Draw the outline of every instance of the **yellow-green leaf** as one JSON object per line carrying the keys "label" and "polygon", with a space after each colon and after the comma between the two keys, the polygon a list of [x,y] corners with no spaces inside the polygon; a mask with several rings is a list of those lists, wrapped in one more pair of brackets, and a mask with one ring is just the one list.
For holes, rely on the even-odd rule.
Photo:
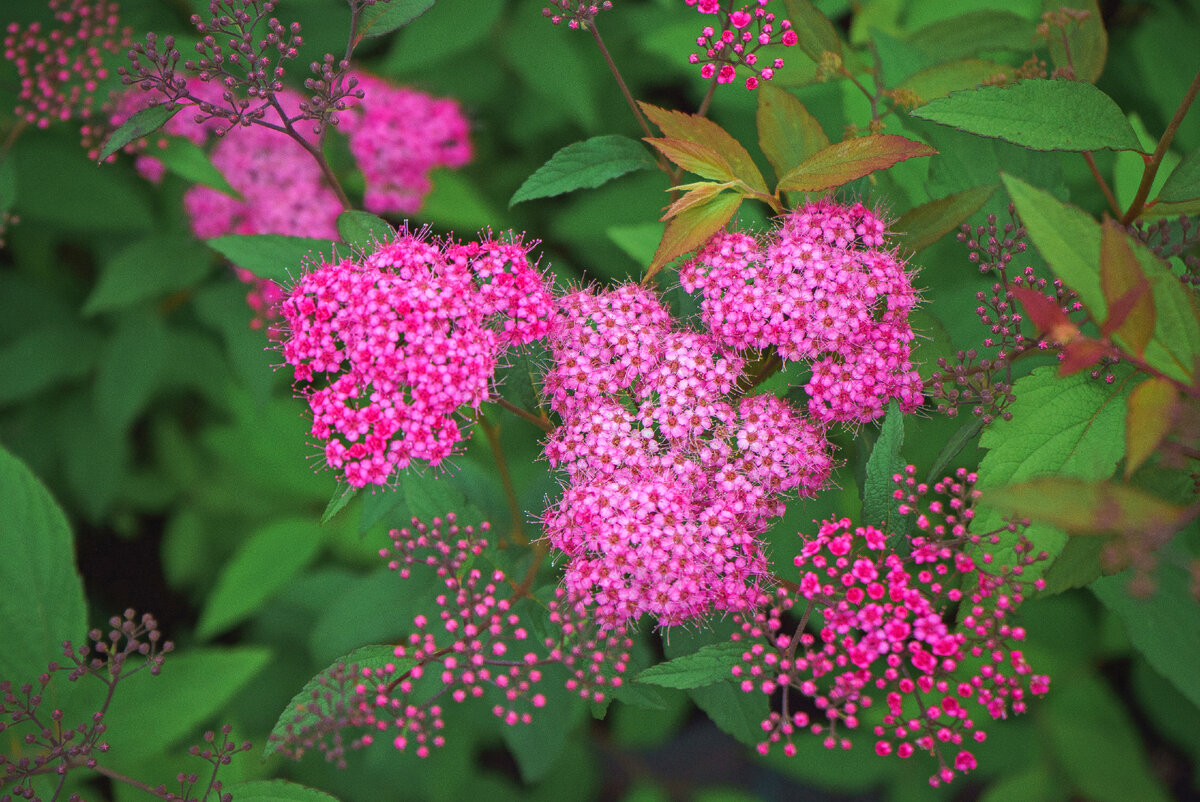
{"label": "yellow-green leaf", "polygon": [[692,251],[702,245],[727,223],[740,205],[743,196],[736,193],[720,193],[703,203],[692,206],[671,218],[653,260],[647,269],[645,280],[650,279],[668,263],[674,259]]}
{"label": "yellow-green leaf", "polygon": [[911,209],[899,218],[890,228],[899,233],[901,247],[912,252],[917,252],[932,244],[960,226],[962,222],[981,208],[995,192],[998,186],[993,184],[970,189],[922,204]]}
{"label": "yellow-green leaf", "polygon": [[800,100],[787,91],[767,84],[759,87],[756,120],[760,147],[778,176],[782,176],[810,156],[829,145],[829,140],[816,118],[811,115]]}
{"label": "yellow-green leaf", "polygon": [[[1148,281],[1132,248],[1127,235],[1114,221],[1109,221],[1102,227],[1101,236],[1100,271],[1101,287],[1108,307],[1110,319],[1124,315],[1112,335],[1125,344],[1139,357],[1143,356],[1147,346],[1154,334],[1156,315],[1153,296],[1149,291]],[[1129,308],[1126,294],[1136,292],[1140,286],[1147,288]]]}
{"label": "yellow-green leaf", "polygon": [[736,181],[733,169],[721,153],[706,145],[681,139],[665,138],[646,138],[645,140],[670,160],[687,171],[709,179],[720,181]]}
{"label": "yellow-green leaf", "polygon": [[992,61],[977,59],[965,59],[935,65],[919,71],[901,82],[897,89],[910,91],[917,95],[923,103],[937,98],[944,97],[955,91],[974,88],[993,76],[1013,69],[1004,64]]}
{"label": "yellow-green leaf", "polygon": [[684,195],[672,203],[660,220],[667,220],[698,204],[704,203],[723,191],[734,186],[735,182],[716,183],[712,182],[698,182],[693,184],[679,186],[673,189],[686,191]]}
{"label": "yellow-green leaf", "polygon": [[722,155],[732,170],[733,177],[743,181],[755,192],[768,193],[765,181],[746,148],[722,127],[713,121],[701,116],[663,109],[646,103],[638,104],[649,119],[661,129],[666,138],[684,140],[705,146]]}
{"label": "yellow-green leaf", "polygon": [[1071,534],[1079,535],[1124,533],[1129,534],[1167,533],[1179,528],[1188,520],[1189,510],[1157,498],[1134,486],[1106,481],[1089,482],[1081,479],[1049,477],[1016,485],[984,491],[980,502],[1003,512],[1040,522],[1052,524]]}
{"label": "yellow-green leaf", "polygon": [[1126,419],[1126,454],[1125,477],[1131,476],[1159,446],[1171,428],[1178,396],[1177,388],[1169,380],[1157,377],[1152,377],[1138,384],[1131,392]]}

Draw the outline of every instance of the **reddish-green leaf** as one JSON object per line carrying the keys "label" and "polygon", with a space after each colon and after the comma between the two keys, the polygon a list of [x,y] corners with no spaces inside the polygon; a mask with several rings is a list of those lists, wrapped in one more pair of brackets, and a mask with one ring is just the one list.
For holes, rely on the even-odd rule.
{"label": "reddish-green leaf", "polygon": [[1176,386],[1166,379],[1152,376],[1135,387],[1130,396],[1126,420],[1126,457],[1125,474],[1126,478],[1133,474],[1158,447],[1171,428],[1178,396]]}
{"label": "reddish-green leaf", "polygon": [[813,192],[840,186],[877,170],[888,168],[897,163],[914,157],[927,156],[937,153],[932,147],[897,135],[883,134],[852,139],[834,144],[822,149],[780,178],[778,189],[782,191],[803,191]]}
{"label": "reddish-green leaf", "polygon": [[1081,22],[1072,22],[1064,29],[1070,55],[1062,42],[1062,29],[1052,28],[1048,47],[1054,67],[1072,67],[1075,79],[1094,84],[1103,72],[1108,52],[1108,39],[1097,0],[1043,0],[1043,12],[1052,12],[1064,7],[1089,11],[1089,16]]}
{"label": "reddish-green leaf", "polygon": [[673,190],[684,190],[685,194],[670,205],[660,220],[667,220],[694,206],[708,201],[721,192],[734,186],[735,182],[714,183],[710,182],[699,182],[694,184],[682,185]]}
{"label": "reddish-green leaf", "polygon": [[1056,300],[1038,291],[1023,287],[1014,286],[1010,290],[1021,304],[1028,318],[1047,339],[1053,342],[1068,343],[1075,339],[1079,332],[1078,328],[1071,322]]}
{"label": "reddish-green leaf", "polygon": [[1049,477],[1024,483],[985,491],[980,501],[995,509],[1021,517],[1052,524],[1072,534],[1159,533],[1173,531],[1186,522],[1189,514],[1188,509],[1171,504],[1130,485],[1103,481],[1093,482],[1070,478]]}
{"label": "reddish-green leaf", "polygon": [[646,103],[638,104],[649,119],[660,128],[667,139],[679,139],[705,146],[722,155],[731,168],[734,177],[743,181],[755,192],[768,193],[765,181],[746,148],[718,124],[704,117],[662,109]]}
{"label": "reddish-green leaf", "polygon": [[1156,311],[1149,283],[1125,234],[1112,220],[1102,226],[1101,237],[1100,272],[1101,288],[1109,309],[1108,317],[1101,330],[1107,335],[1114,333],[1141,358],[1155,331]]}
{"label": "reddish-green leaf", "polygon": [[647,270],[645,279],[651,278],[672,260],[701,246],[728,222],[741,203],[742,195],[735,193],[719,193],[704,203],[693,206],[671,218],[653,260]]}
{"label": "reddish-green leaf", "polygon": [[658,150],[671,161],[689,172],[718,181],[736,181],[733,169],[721,153],[708,146],[687,140],[668,138],[645,138],[646,141]]}
{"label": "reddish-green leaf", "polygon": [[817,120],[810,114],[801,101],[789,92],[765,83],[759,88],[756,120],[760,147],[775,170],[777,176],[782,176],[808,158],[831,143]]}
{"label": "reddish-green leaf", "polygon": [[900,233],[899,241],[902,248],[916,253],[958,228],[961,223],[981,208],[995,192],[997,185],[993,184],[965,190],[912,208],[898,219],[891,228]]}
{"label": "reddish-green leaf", "polygon": [[818,10],[810,0],[785,0],[787,16],[798,36],[798,46],[815,62],[819,62],[823,52],[830,52],[841,55],[842,50],[841,41],[836,30],[827,17]]}
{"label": "reddish-green leaf", "polygon": [[1085,337],[1077,337],[1066,344],[1063,349],[1059,372],[1061,376],[1068,376],[1085,369],[1095,366],[1103,357],[1112,353],[1113,349],[1103,342]]}

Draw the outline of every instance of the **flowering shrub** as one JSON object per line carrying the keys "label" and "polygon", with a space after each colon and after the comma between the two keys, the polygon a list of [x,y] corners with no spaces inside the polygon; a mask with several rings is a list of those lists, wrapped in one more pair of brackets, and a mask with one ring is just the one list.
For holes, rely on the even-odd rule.
{"label": "flowering shrub", "polygon": [[[1148,5],[1134,20],[1089,0],[1041,9],[760,0],[514,4],[453,0],[211,0],[191,18],[170,4],[46,1],[6,9],[7,114],[0,122],[0,583],[0,715],[0,799],[310,799],[322,789],[346,799],[605,798],[800,796],[1166,799],[1194,792],[1200,557],[1197,540],[1200,190],[1191,52],[1200,24],[1186,5]],[[88,610],[154,608],[158,619],[128,614],[89,634]],[[259,742],[262,764],[238,757]]]}

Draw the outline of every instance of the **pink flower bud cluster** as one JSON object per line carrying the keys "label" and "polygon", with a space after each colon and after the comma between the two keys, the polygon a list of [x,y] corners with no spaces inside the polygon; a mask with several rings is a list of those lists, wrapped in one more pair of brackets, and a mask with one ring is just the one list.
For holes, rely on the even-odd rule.
{"label": "pink flower bud cluster", "polygon": [[559,25],[565,21],[568,27],[572,29],[586,29],[592,22],[601,10],[609,10],[613,7],[611,0],[595,3],[582,0],[551,0],[551,7],[543,8],[542,12],[543,16],[549,18],[553,25]]}
{"label": "pink flower bud cluster", "polygon": [[696,41],[701,51],[690,54],[689,63],[702,65],[701,76],[706,79],[716,78],[717,83],[725,84],[734,82],[739,67],[744,67],[752,73],[744,80],[746,88],[753,91],[761,81],[770,81],[785,62],[782,58],[773,58],[766,67],[760,64],[757,52],[763,46],[778,44],[790,47],[797,44],[798,38],[788,19],[776,20],[775,15],[764,8],[770,0],[761,0],[732,11],[733,0],[684,0],[688,5],[696,7],[699,13],[718,17],[718,24],[705,26]]}
{"label": "pink flower bud cluster", "polygon": [[[135,154],[135,167],[141,176],[156,183],[162,180],[166,169],[162,162],[152,155],[151,148],[164,149],[168,146],[167,136],[183,137],[198,145],[206,144],[210,136],[221,131],[229,123],[221,118],[206,115],[199,109],[202,103],[222,106],[225,89],[219,82],[205,82],[195,78],[185,81],[186,92],[200,102],[185,106],[163,125],[152,144],[148,136],[132,141],[123,148],[124,152]],[[106,104],[108,126],[115,131],[138,111],[166,102],[165,96],[158,90],[144,91],[139,87],[132,87],[116,96],[110,107]],[[97,146],[93,158],[98,157],[99,151]],[[116,159],[115,153],[110,159]]]}
{"label": "pink flower bud cluster", "polygon": [[362,257],[322,263],[306,273],[288,293],[280,307],[287,326],[282,351],[313,412],[312,435],[324,443],[325,460],[349,485],[386,484],[396,471],[407,467],[415,460],[438,466],[466,436],[454,416],[463,407],[475,409],[488,398],[497,362],[508,346],[530,342],[546,333],[554,304],[545,278],[527,256],[532,245],[487,237],[481,242],[430,241],[425,232],[413,234],[406,229]]}
{"label": "pink flower bud cluster", "polygon": [[775,347],[782,360],[810,362],[812,374],[807,387],[810,413],[819,421],[870,421],[881,416],[889,400],[896,399],[905,413],[915,410],[922,402],[921,381],[910,360],[913,331],[907,319],[917,300],[905,262],[884,246],[885,223],[859,203],[848,207],[823,199],[793,211],[765,242],[740,232],[720,232],[680,269],[681,283],[688,292],[702,291],[702,319],[719,343],[735,349]]}
{"label": "pink flower bud cluster", "polygon": [[108,74],[103,62],[104,54],[117,54],[129,45],[130,29],[119,27],[118,4],[109,0],[49,0],[48,6],[54,15],[54,26],[46,28],[36,21],[24,29],[16,22],[8,24],[3,44],[5,59],[16,66],[19,80],[17,117],[44,129],[54,120],[66,120],[74,116],[86,117],[91,113],[95,91]]}
{"label": "pink flower bud cluster", "polygon": [[[991,553],[1017,526],[980,536],[970,533],[975,476],[962,469],[932,486],[942,497],[917,508],[930,488],[913,480],[914,467],[908,466],[904,475],[896,474],[901,515],[915,511],[918,533],[908,537],[907,548],[888,547],[888,535],[871,526],[852,528],[849,519],[825,522],[795,560],[800,580],[796,592],[783,588],[762,596],[759,611],[735,617],[741,628],[732,638],[747,648],[733,672],[746,692],[781,693],[781,707],[761,724],[767,738],[758,748],[763,754],[782,740],[786,754],[795,754],[793,736],[804,729],[823,737],[827,748],[851,748],[846,731],[859,730],[864,710],[880,702],[887,708],[873,729],[876,754],[907,758],[919,750],[937,757],[939,768],[930,781],[934,786],[976,766],[968,744],[987,738],[975,717],[1004,718],[1008,712],[1024,713],[1027,695],[1047,692],[1049,678],[1034,674],[1020,649],[1025,630],[1009,622],[1031,584],[1021,578],[1024,568],[1047,555],[1033,555],[1031,543],[1021,534],[1011,546],[1012,563],[995,570]],[[808,700],[803,710],[795,699],[796,693]],[[801,616],[795,628],[784,616]]]}
{"label": "pink flower bud cluster", "polygon": [[436,98],[415,90],[397,86],[374,76],[356,72],[351,78],[366,95],[339,116],[339,127],[348,137],[350,150],[365,179],[364,207],[371,212],[413,214],[419,211],[424,197],[431,190],[430,171],[440,167],[458,168],[468,163],[472,157],[468,123],[457,101],[447,98]]}
{"label": "pink flower bud cluster", "polygon": [[734,389],[744,362],[708,335],[672,329],[671,316],[651,290],[629,283],[601,293],[583,289],[561,298],[558,323],[548,339],[555,364],[545,377],[544,397],[563,420],[546,441],[545,454],[552,465],[566,471],[567,487],[561,499],[544,513],[545,531],[552,545],[569,556],[564,583],[570,595],[588,600],[601,627],[617,628],[648,613],[665,626],[701,618],[713,610],[740,610],[757,600],[759,580],[769,571],[759,536],[783,510],[780,494],[794,489],[813,497],[827,479],[833,465],[822,429],[773,396],[738,397]]}
{"label": "pink flower bud cluster", "polygon": [[[419,757],[427,757],[432,748],[444,745],[442,697],[459,703],[483,696],[489,688],[498,691],[502,700],[493,706],[493,713],[509,725],[526,724],[533,720],[530,710],[545,707],[546,697],[536,689],[547,663],[564,663],[571,673],[566,687],[598,702],[604,698],[602,688],[618,687],[629,659],[630,640],[622,631],[598,635],[580,602],[571,602],[561,588],[550,606],[551,628],[561,634],[545,639],[548,657],[529,650],[532,635],[513,607],[514,598],[498,598],[498,593],[510,583],[500,569],[485,574],[476,566],[487,544],[470,525],[460,529],[452,513],[427,526],[414,519],[412,529],[392,530],[393,548],[380,550],[391,568],[407,578],[416,565],[432,566],[445,591],[437,596],[440,627],[423,614],[414,618],[415,632],[395,650],[396,663],[376,670],[364,669],[357,689],[358,715],[352,723],[384,731],[395,726],[394,746],[402,751],[411,746]],[[368,745],[373,738],[368,735],[361,742]],[[489,531],[485,522],[479,532]]]}

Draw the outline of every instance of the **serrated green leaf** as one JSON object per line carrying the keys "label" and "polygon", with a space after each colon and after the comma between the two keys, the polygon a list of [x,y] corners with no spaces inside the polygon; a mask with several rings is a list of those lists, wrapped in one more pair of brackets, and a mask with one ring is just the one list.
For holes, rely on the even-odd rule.
{"label": "serrated green leaf", "polygon": [[879,435],[868,459],[866,469],[866,477],[863,489],[862,524],[884,528],[888,532],[896,532],[904,519],[897,513],[898,501],[892,497],[896,486],[891,477],[901,472],[904,466],[900,454],[904,439],[904,417],[894,399],[889,402]]}
{"label": "serrated green leaf", "polygon": [[378,242],[389,240],[395,231],[385,220],[367,212],[355,210],[348,210],[341,213],[337,219],[337,228],[342,241],[357,248],[367,248]]}
{"label": "serrated green leaf", "polygon": [[363,10],[358,29],[357,42],[363,38],[381,36],[403,27],[433,6],[436,0],[385,0]]}
{"label": "serrated green leaf", "polygon": [[697,706],[703,710],[717,727],[747,746],[755,746],[764,739],[761,723],[769,714],[768,696],[759,692],[747,693],[742,691],[732,682],[723,682],[691,689],[687,692]]}
{"label": "serrated green leaf", "polygon": [[312,560],[320,546],[322,533],[318,525],[306,519],[284,519],[267,525],[255,532],[241,544],[230,559],[226,562],[209,593],[197,625],[196,636],[205,641],[231,628],[253,613],[262,603],[269,599]]}
{"label": "serrated green leaf", "polygon": [[879,170],[886,169],[899,162],[916,157],[933,155],[938,152],[927,145],[894,134],[880,134],[856,138],[832,144],[812,155],[780,178],[777,189],[781,191],[815,192],[840,186]]}
{"label": "serrated green leaf", "polygon": [[163,104],[143,109],[135,113],[115,131],[107,139],[100,151],[97,161],[102,162],[128,144],[157,130],[181,110],[183,106]]}
{"label": "serrated green leaf", "polygon": [[331,256],[335,243],[329,240],[297,237],[269,234],[254,235],[228,235],[204,241],[207,245],[223,255],[235,265],[251,272],[256,276],[285,284],[300,274],[304,261]]}
{"label": "serrated green leaf", "polygon": [[17,687],[26,682],[34,682],[51,661],[62,661],[62,641],[70,639],[77,645],[83,645],[87,626],[83,585],[74,563],[74,541],[66,517],[48,490],[22,461],[0,446],[0,554],[0,585],[7,590],[0,594],[0,624],[7,634],[5,647],[0,650],[0,676]]}
{"label": "serrated green leaf", "polygon": [[240,802],[338,802],[337,797],[320,790],[284,780],[256,780],[227,785],[223,790],[232,794],[234,799]]}
{"label": "serrated green leaf", "polygon": [[731,219],[743,200],[743,196],[738,193],[726,192],[715,196],[708,201],[688,208],[671,218],[652,261],[644,277],[648,280],[672,260],[696,249],[706,242]]}
{"label": "serrated green leaf", "polygon": [[630,138],[618,135],[604,135],[571,144],[561,149],[524,181],[509,201],[509,207],[531,199],[556,196],[579,189],[596,187],[632,171],[655,168],[655,162],[643,145]]}
{"label": "serrated green leaf", "polygon": [[736,180],[732,168],[720,152],[706,145],[681,139],[657,138],[649,138],[645,140],[662,153],[666,158],[686,171],[716,181],[732,183]]}
{"label": "serrated green leaf", "polygon": [[966,190],[916,206],[901,216],[890,228],[900,233],[899,243],[902,248],[917,253],[957,228],[988,201],[997,189],[997,185],[993,184]]}
{"label": "serrated green leaf", "polygon": [[777,177],[783,175],[800,164],[807,158],[829,145],[829,140],[820,124],[799,99],[789,92],[769,84],[759,86],[756,122],[760,147],[775,171]]}
{"label": "serrated green leaf", "polygon": [[938,454],[926,478],[927,483],[933,483],[938,479],[957,456],[982,430],[984,425],[982,419],[973,417],[965,422],[945,444]]}
{"label": "serrated green leaf", "polygon": [[360,489],[347,485],[343,485],[339,484],[336,488],[325,509],[320,520],[321,525],[325,525],[335,517],[355,498]]}
{"label": "serrated green leaf", "polygon": [[183,137],[172,137],[165,148],[152,150],[148,154],[162,162],[166,169],[190,182],[209,187],[240,201],[242,197],[239,192],[232,187],[224,175],[212,162],[208,154],[202,147]]}
{"label": "serrated green leaf", "polygon": [[[1128,388],[1120,380],[1111,385],[1094,382],[1086,372],[1059,378],[1056,366],[1043,366],[1013,384],[1017,400],[1010,406],[1011,420],[997,419],[985,430],[980,444],[987,452],[978,469],[981,490],[1025,482],[1044,477],[1067,477],[1095,481],[1111,477],[1124,453],[1124,426]],[[1068,536],[1057,528],[1036,522],[1026,531],[1036,550],[1046,550],[1052,560],[1062,551]],[[973,531],[988,532],[1003,527],[1002,514],[986,507],[976,517]],[[998,560],[1011,560],[1012,537],[1002,538]],[[1026,570],[1031,579],[1047,569],[1048,564],[1042,561]]]}
{"label": "serrated green leaf", "polygon": [[110,259],[104,262],[99,279],[83,306],[84,315],[89,315],[121,309],[145,300],[164,296],[176,291],[194,286],[209,273],[213,265],[211,254],[199,243],[189,238],[165,236],[154,236],[139,241],[119,251]]}
{"label": "serrated green leaf", "polygon": [[912,116],[981,136],[1000,139],[1034,150],[1092,151],[1103,149],[1141,151],[1140,142],[1117,103],[1091,84],[1076,81],[1033,79],[1002,87],[988,86],[950,94],[911,111]]}
{"label": "serrated green leaf", "polygon": [[637,682],[670,688],[683,689],[699,688],[730,679],[732,667],[740,663],[744,647],[739,643],[725,642],[705,646],[693,653],[672,659],[645,669],[635,678]]}
{"label": "serrated green leaf", "polygon": [[649,119],[660,128],[667,140],[681,140],[699,145],[717,154],[730,171],[728,178],[734,178],[743,182],[754,192],[767,194],[767,187],[759,169],[744,146],[727,131],[715,122],[703,116],[663,109],[646,103],[638,104]]}
{"label": "serrated green leaf", "polygon": [[[298,732],[304,727],[313,725],[326,713],[330,712],[330,704],[323,696],[326,686],[322,681],[327,679],[329,672],[337,668],[348,669],[356,666],[362,668],[381,669],[390,664],[402,672],[415,665],[417,661],[410,658],[400,659],[395,657],[395,645],[380,644],[360,647],[336,660],[308,681],[283,710],[271,732],[272,739],[267,742],[263,754],[264,760],[285,746],[283,739],[292,731]],[[318,709],[312,710],[314,704]]]}

